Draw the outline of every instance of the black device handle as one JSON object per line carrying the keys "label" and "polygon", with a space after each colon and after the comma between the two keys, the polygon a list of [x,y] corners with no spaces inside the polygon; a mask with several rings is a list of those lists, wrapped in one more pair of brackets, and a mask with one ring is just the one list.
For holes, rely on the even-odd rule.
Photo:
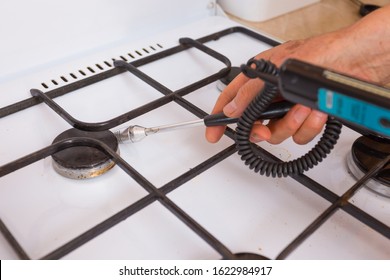
{"label": "black device handle", "polygon": [[[264,120],[275,119],[283,117],[291,108],[291,107],[295,104],[288,101],[281,101],[277,102],[271,103],[267,110],[262,113],[259,119]],[[223,113],[219,113],[215,114],[209,115],[204,118],[204,122],[206,126],[210,127],[211,126],[221,126],[234,123],[238,123],[237,122],[239,118],[232,118],[228,117]]]}

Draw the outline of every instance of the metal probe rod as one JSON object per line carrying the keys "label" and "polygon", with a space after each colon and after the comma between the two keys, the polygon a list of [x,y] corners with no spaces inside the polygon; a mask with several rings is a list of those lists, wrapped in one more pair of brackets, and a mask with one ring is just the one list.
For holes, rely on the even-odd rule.
{"label": "metal probe rod", "polygon": [[[129,142],[136,142],[140,141],[144,138],[149,135],[155,134],[159,132],[166,132],[184,128],[188,128],[200,126],[221,126],[238,122],[238,118],[231,118],[226,116],[222,113],[217,114],[209,115],[204,118],[205,119],[200,119],[189,121],[172,124],[165,125],[148,128],[136,125],[130,126],[124,130],[115,132],[115,135],[120,143]],[[293,104],[287,101],[282,101],[273,103],[268,107],[266,111],[261,114],[260,119],[272,119],[279,118],[283,116],[289,111]]]}
{"label": "metal probe rod", "polygon": [[205,124],[203,119],[198,119],[200,120],[196,120],[178,123],[165,125],[157,126],[149,128],[145,128],[145,134],[147,135],[154,134],[158,132],[163,132],[170,131],[183,128],[188,128],[200,126]]}
{"label": "metal probe rod", "polygon": [[[189,121],[172,124],[157,126],[149,128],[146,128],[138,125],[130,126],[124,130],[116,132],[115,134],[120,143],[128,142],[129,141],[134,142],[138,142],[147,136],[161,132],[167,132],[179,129],[195,127],[200,126],[206,126],[205,119],[199,119],[197,120]],[[236,122],[238,120],[234,119],[236,120],[230,123]],[[223,123],[226,124],[228,123]]]}

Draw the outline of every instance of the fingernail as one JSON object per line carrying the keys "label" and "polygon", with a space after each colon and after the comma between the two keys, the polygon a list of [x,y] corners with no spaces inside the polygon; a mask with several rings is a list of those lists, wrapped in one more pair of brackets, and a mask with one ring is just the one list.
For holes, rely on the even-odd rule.
{"label": "fingernail", "polygon": [[251,136],[250,134],[250,141],[254,143],[260,142],[266,140],[257,134],[255,133],[254,132]]}
{"label": "fingernail", "polygon": [[233,99],[231,102],[226,105],[223,109],[224,113],[228,115],[234,113],[236,111],[237,107],[237,105],[235,101]]}
{"label": "fingernail", "polygon": [[315,120],[316,124],[323,124],[327,119],[327,115],[321,112],[314,110],[312,116],[313,114],[313,119]]}
{"label": "fingernail", "polygon": [[297,123],[303,123],[310,113],[310,109],[309,111],[308,108],[304,107],[300,107],[294,112],[293,117]]}

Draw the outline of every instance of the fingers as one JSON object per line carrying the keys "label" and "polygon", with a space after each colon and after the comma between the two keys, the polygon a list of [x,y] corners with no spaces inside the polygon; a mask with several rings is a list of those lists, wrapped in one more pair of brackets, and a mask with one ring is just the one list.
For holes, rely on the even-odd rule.
{"label": "fingers", "polygon": [[219,141],[223,135],[225,130],[225,126],[216,126],[214,127],[208,127],[207,126],[205,135],[208,142],[213,143],[215,143]]}
{"label": "fingers", "polygon": [[[305,144],[309,142],[319,133],[320,133],[328,117],[324,114],[300,105],[295,105],[283,119],[270,121],[267,126],[260,124],[256,124],[252,129],[250,141],[254,142],[267,141],[273,144],[278,144],[290,137],[298,144]],[[239,117],[264,86],[263,82],[259,79],[249,79],[241,73],[229,84],[219,97],[211,113],[218,113],[223,111],[227,116],[234,117]],[[256,60],[262,58],[267,60],[271,60],[274,64],[279,65],[288,57],[304,57],[308,58],[313,57],[309,61],[318,56],[312,55],[307,51],[313,49],[308,43],[308,48],[304,48],[305,40],[299,40],[297,41],[290,41],[268,50],[256,56]],[[206,129],[206,138],[209,142],[214,143],[219,141],[225,131],[225,127],[210,127]]]}
{"label": "fingers", "polygon": [[267,125],[271,133],[271,137],[267,141],[272,144],[279,144],[291,136],[296,144],[305,144],[309,142],[319,133],[320,133],[327,119],[327,115],[318,111],[311,109],[302,105],[295,105],[286,115],[285,117],[279,120],[273,120]]}
{"label": "fingers", "polygon": [[[258,79],[250,79],[246,77],[242,74],[240,74],[231,82],[221,94],[218,99],[211,113],[218,113],[222,111],[228,116],[233,117],[239,117],[252,100],[259,92],[263,86],[263,82]],[[206,138],[209,142],[214,143],[218,142],[222,136],[225,130],[225,127],[220,126],[216,127],[210,127],[206,128]]]}
{"label": "fingers", "polygon": [[264,84],[262,80],[256,79],[251,79],[244,84],[237,92],[236,96],[223,108],[223,112],[228,116],[233,117],[237,117],[241,116],[243,112],[249,104],[258,94],[262,89]]}
{"label": "fingers", "polygon": [[[286,115],[284,118],[277,120],[271,120],[267,126],[260,124],[256,124],[252,129],[250,141],[253,142],[267,141],[272,144],[279,144],[291,136],[296,144],[305,144],[311,141],[316,135],[320,133],[327,119],[327,115],[318,111],[309,108],[302,105],[295,105]],[[253,79],[248,81],[241,86],[236,94],[232,88],[228,88],[222,93],[215,106],[213,113],[223,110],[226,115],[233,117],[239,117],[252,100],[262,88],[263,84],[260,80]],[[206,138],[209,142],[214,143],[218,142],[225,131],[225,127],[219,126],[217,127],[210,127],[206,129]]]}
{"label": "fingers", "polygon": [[249,140],[254,143],[260,142],[263,141],[269,141],[271,138],[271,133],[270,129],[266,126],[260,123],[258,124],[253,125],[250,136],[250,138]]}
{"label": "fingers", "polygon": [[[323,127],[327,120],[327,115],[321,112],[309,108],[302,105],[295,105],[282,119],[272,120],[266,126],[259,123],[254,125],[251,132],[250,141],[254,143],[262,141],[267,141],[272,144],[279,144],[290,137],[292,137],[295,143],[300,144],[306,144],[322,131]],[[210,132],[207,139],[212,143],[218,142],[224,132],[225,127],[214,127]]]}
{"label": "fingers", "polygon": [[[236,96],[240,90],[250,79],[244,75],[240,74],[230,83],[220,95],[211,113],[219,113],[223,111],[225,106],[231,102]],[[219,141],[223,134],[225,130],[225,126],[219,126],[215,127],[210,127],[206,128],[206,132],[205,135],[207,140],[211,143],[215,143]]]}
{"label": "fingers", "polygon": [[212,111],[212,114],[222,112],[224,107],[230,102],[234,99],[237,93],[243,85],[251,79],[248,78],[243,74],[239,74],[223,91],[218,98],[216,103]]}
{"label": "fingers", "polygon": [[312,110],[309,116],[304,122],[297,132],[293,135],[293,139],[295,143],[300,144],[306,144],[313,140],[317,134],[318,134],[322,131],[323,127],[326,122],[328,118],[329,117],[325,114],[321,112],[314,110]]}

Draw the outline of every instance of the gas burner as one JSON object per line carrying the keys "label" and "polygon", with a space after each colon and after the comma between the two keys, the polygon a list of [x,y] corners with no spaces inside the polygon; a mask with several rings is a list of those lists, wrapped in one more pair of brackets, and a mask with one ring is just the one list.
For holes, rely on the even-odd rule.
{"label": "gas burner", "polygon": [[221,91],[223,91],[228,84],[239,74],[241,73],[241,71],[240,67],[231,67],[231,68],[227,75],[219,80],[218,80],[216,85],[218,90]]}
{"label": "gas burner", "polygon": [[236,256],[238,260],[269,260],[269,259],[261,255],[256,254],[252,253],[238,253],[234,255]]}
{"label": "gas burner", "polygon": [[[100,176],[112,168],[116,164],[107,155],[95,148],[84,146],[79,146],[75,147],[72,147],[56,153],[52,155],[53,162],[53,166],[56,172],[65,177],[73,179],[85,179]],[[101,141],[107,145],[113,150],[119,153],[118,141],[114,134],[109,131],[99,131],[97,132],[83,131],[73,128],[60,134],[54,139],[53,143],[75,137],[86,137]]]}
{"label": "gas burner", "polygon": [[[373,136],[362,136],[353,143],[351,151],[347,159],[347,165],[352,174],[358,179],[364,176],[364,174],[390,154],[390,140],[377,138]],[[390,167],[388,163],[372,180],[370,180],[366,183],[366,187],[378,194],[388,197],[390,197]]]}

